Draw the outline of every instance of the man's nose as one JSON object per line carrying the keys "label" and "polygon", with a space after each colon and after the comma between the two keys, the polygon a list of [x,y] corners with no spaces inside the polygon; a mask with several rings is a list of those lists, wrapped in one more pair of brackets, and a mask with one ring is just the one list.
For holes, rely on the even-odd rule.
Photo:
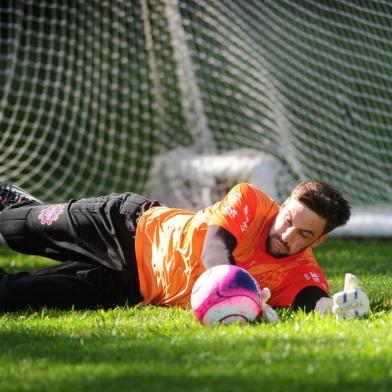
{"label": "man's nose", "polygon": [[294,228],[293,227],[289,227],[282,233],[281,238],[283,242],[289,242],[294,232]]}

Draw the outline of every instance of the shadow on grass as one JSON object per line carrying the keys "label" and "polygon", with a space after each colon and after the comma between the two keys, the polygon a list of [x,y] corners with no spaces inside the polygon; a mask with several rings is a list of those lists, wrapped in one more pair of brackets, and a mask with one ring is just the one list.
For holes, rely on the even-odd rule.
{"label": "shadow on grass", "polygon": [[[31,329],[27,331],[0,331],[0,359],[3,371],[7,372],[7,366],[16,368],[22,363],[24,368],[22,381],[19,374],[0,377],[0,390],[7,390],[7,382],[14,386],[29,384],[32,390],[58,390],[135,391],[232,391],[361,391],[369,389],[376,391],[389,391],[392,387],[392,377],[389,371],[388,359],[373,355],[369,364],[366,357],[360,360],[344,347],[344,339],[337,336],[322,342],[311,343],[307,337],[284,339],[267,337],[232,338],[228,336],[217,339],[203,339],[204,332],[189,339],[183,338],[177,340],[175,336],[165,337],[134,332],[123,336],[104,336],[58,335],[41,330],[37,332]],[[43,360],[47,379],[38,381],[36,371],[42,371]],[[318,343],[325,346],[320,352],[317,348]],[[336,357],[336,347],[341,347],[341,352]]]}

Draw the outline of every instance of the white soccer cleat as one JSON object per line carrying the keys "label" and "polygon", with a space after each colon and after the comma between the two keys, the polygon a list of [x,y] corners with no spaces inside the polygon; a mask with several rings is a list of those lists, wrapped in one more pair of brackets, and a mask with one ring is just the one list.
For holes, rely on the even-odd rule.
{"label": "white soccer cleat", "polygon": [[345,276],[345,281],[344,290],[333,295],[332,300],[333,300],[332,313],[335,315],[336,319],[357,318],[362,317],[370,312],[370,304],[368,296],[366,294],[359,286],[358,280],[355,275],[347,273]]}

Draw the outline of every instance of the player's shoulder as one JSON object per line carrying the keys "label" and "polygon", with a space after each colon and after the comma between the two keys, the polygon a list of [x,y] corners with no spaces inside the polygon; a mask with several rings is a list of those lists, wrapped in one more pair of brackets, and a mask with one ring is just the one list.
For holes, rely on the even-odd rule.
{"label": "player's shoulder", "polygon": [[256,216],[258,221],[263,220],[272,213],[274,213],[278,210],[278,206],[270,196],[254,185],[249,183],[239,183],[232,188],[223,201],[223,206],[225,209],[230,208],[234,208],[238,210],[245,211],[251,221]]}
{"label": "player's shoulder", "polygon": [[257,197],[265,198],[270,200],[273,201],[273,199],[266,193],[261,189],[254,185],[250,183],[242,182],[244,183],[239,183],[234,186],[231,188],[230,193],[234,193],[238,192],[245,195],[249,194],[253,194]]}
{"label": "player's shoulder", "polygon": [[253,204],[259,208],[259,207],[270,209],[272,205],[277,205],[273,198],[266,193],[261,189],[254,185],[250,183],[240,183],[231,188],[230,194],[235,195],[239,195]]}

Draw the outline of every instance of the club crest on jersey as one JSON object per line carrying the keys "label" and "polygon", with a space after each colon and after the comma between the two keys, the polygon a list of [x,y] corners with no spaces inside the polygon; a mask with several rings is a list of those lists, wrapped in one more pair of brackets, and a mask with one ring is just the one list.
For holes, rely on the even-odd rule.
{"label": "club crest on jersey", "polygon": [[43,209],[38,216],[38,218],[40,221],[42,225],[51,225],[53,222],[58,220],[59,216],[63,213],[64,209],[64,207],[65,206],[57,204],[59,205],[52,205],[47,208]]}

